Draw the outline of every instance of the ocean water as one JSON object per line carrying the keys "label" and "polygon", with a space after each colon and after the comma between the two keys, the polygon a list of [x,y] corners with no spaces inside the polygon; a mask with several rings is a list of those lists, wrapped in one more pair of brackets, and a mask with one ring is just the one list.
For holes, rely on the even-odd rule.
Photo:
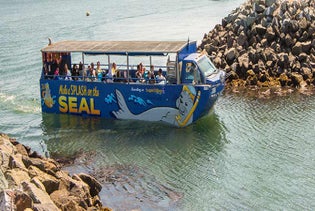
{"label": "ocean water", "polygon": [[101,196],[104,204],[117,210],[130,210],[134,209],[149,210],[313,210],[315,206],[315,96],[295,93],[286,96],[264,99],[242,93],[224,93],[208,116],[188,127],[183,129],[172,128],[164,125],[133,121],[116,121],[65,115],[42,114],[40,105],[39,80],[41,68],[41,56],[40,49],[48,44],[48,36],[54,41],[65,40],[171,40],[201,40],[203,36],[217,24],[232,10],[244,2],[240,0],[223,0],[215,1],[205,0],[159,1],[127,0],[109,1],[103,0],[79,1],[1,0],[0,43],[0,132],[6,133],[44,155],[59,158],[74,158],[74,164],[65,168],[71,172],[89,172],[100,180],[103,186]]}

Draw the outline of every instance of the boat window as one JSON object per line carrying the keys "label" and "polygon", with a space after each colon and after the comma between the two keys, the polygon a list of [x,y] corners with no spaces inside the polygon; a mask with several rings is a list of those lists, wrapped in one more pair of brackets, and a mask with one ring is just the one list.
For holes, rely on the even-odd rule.
{"label": "boat window", "polygon": [[212,62],[210,61],[208,57],[204,56],[202,58],[197,61],[198,66],[201,71],[206,77],[210,75],[216,71],[216,69]]}

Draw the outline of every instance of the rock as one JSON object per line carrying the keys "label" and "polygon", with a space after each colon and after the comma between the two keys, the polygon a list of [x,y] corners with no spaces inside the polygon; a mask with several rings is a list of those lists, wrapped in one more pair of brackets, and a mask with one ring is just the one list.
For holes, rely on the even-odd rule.
{"label": "rock", "polygon": [[259,13],[263,13],[265,9],[265,6],[257,2],[254,2],[253,4],[253,8],[255,12]]}
{"label": "rock", "polygon": [[311,48],[311,43],[312,45],[311,41],[307,41],[305,42],[301,42],[302,50],[302,52],[307,53],[309,53]]}
{"label": "rock", "polygon": [[82,208],[87,208],[90,204],[89,205],[90,201],[89,198],[91,198],[90,191],[90,190],[89,186],[80,179],[77,175],[73,175],[73,182],[71,186],[72,186],[70,190],[69,189],[70,194],[79,198],[80,200],[80,206],[84,207]]}
{"label": "rock", "polygon": [[235,48],[232,48],[228,50],[225,52],[226,61],[229,62],[233,61],[236,57],[237,52]]}
{"label": "rock", "polygon": [[8,211],[15,210],[16,208],[14,204],[14,191],[10,190],[4,190],[0,191],[0,209],[3,210]]}
{"label": "rock", "polygon": [[14,155],[10,155],[9,160],[9,165],[8,163],[10,169],[15,168],[26,169],[26,168],[22,160],[22,154],[16,154]]}
{"label": "rock", "polygon": [[288,76],[284,73],[283,73],[279,76],[279,80],[282,87],[285,86],[287,86],[289,81],[289,80]]}
{"label": "rock", "polygon": [[242,54],[244,55],[238,57],[237,59],[240,67],[247,69],[249,68],[249,58],[247,52],[246,54]]}
{"label": "rock", "polygon": [[286,34],[285,38],[285,42],[286,46],[291,48],[295,43],[294,41],[290,35],[291,34]]}
{"label": "rock", "polygon": [[[46,208],[43,210],[59,211],[58,207],[55,205],[48,194],[38,188],[33,184],[29,182],[23,182],[22,185],[23,189],[32,199],[35,204],[34,203],[34,207],[39,207]],[[41,204],[41,206],[35,205],[37,204]]]}
{"label": "rock", "polygon": [[298,60],[301,62],[306,62],[308,58],[308,55],[305,53],[300,53],[298,57]]}
{"label": "rock", "polygon": [[306,82],[303,80],[303,76],[298,73],[295,72],[291,74],[291,78],[292,80],[293,86],[298,87],[304,87],[306,86]]}
{"label": "rock", "polygon": [[266,7],[269,7],[273,5],[274,3],[275,5],[276,0],[265,0],[265,3]]}
{"label": "rock", "polygon": [[295,42],[297,43],[292,47],[292,54],[296,56],[298,56],[301,52],[302,54],[302,46],[301,42],[297,41],[299,42]]}
{"label": "rock", "polygon": [[299,26],[302,30],[306,30],[307,29],[309,24],[306,18],[304,17],[302,17],[299,21]]}
{"label": "rock", "polygon": [[[14,140],[3,134],[0,134],[0,195],[0,210],[38,210],[42,211],[59,210],[104,210],[98,196],[102,186],[92,177],[86,174],[74,175],[71,177],[68,173],[61,170],[59,164],[51,159],[43,158],[35,152],[30,153],[30,148],[25,147]],[[53,201],[49,194],[53,196],[58,195],[60,195],[59,200],[65,199],[67,203],[60,205],[57,200]]]}
{"label": "rock", "polygon": [[270,42],[274,41],[275,37],[275,34],[272,27],[270,25],[266,30],[266,35],[265,33],[266,38],[268,41],[268,42],[272,43]]}
{"label": "rock", "polygon": [[78,175],[85,183],[89,185],[90,189],[90,193],[93,198],[95,196],[98,195],[102,188],[101,184],[94,178],[89,175],[81,173],[82,174],[78,174]]}
{"label": "rock", "polygon": [[0,191],[1,191],[8,188],[8,184],[7,180],[6,180],[4,175],[0,167]]}
{"label": "rock", "polygon": [[313,75],[312,72],[312,70],[308,67],[302,67],[301,72],[302,75],[304,80],[309,79],[311,79]]}
{"label": "rock", "polygon": [[243,46],[247,41],[247,37],[244,32],[241,32],[238,37],[237,40],[238,45]]}
{"label": "rock", "polygon": [[264,35],[265,34],[267,29],[265,28],[267,27],[265,27],[260,24],[259,24],[255,26],[255,31],[256,29],[257,34],[262,35]]}
{"label": "rock", "polygon": [[29,170],[29,174],[31,177],[32,178],[36,177],[44,186],[47,193],[50,194],[56,190],[58,189],[59,185],[59,180],[56,178],[42,171],[38,168],[34,166],[31,166],[27,169]]}
{"label": "rock", "polygon": [[38,177],[33,177],[31,180],[31,184],[32,182],[35,186],[43,191],[46,191],[46,189],[42,182],[40,181]]}
{"label": "rock", "polygon": [[27,194],[19,190],[16,190],[14,195],[15,195],[14,199],[14,203],[16,207],[16,211],[23,211],[27,209],[28,208],[33,209],[33,202],[30,196]]}
{"label": "rock", "polygon": [[8,170],[3,174],[5,174],[5,178],[7,179],[9,186],[10,187],[17,187],[23,182],[29,182],[30,180],[30,178],[28,172],[24,170],[16,168]]}
{"label": "rock", "polygon": [[17,153],[22,154],[20,155],[28,156],[29,150],[30,149],[28,149],[23,145],[19,143],[15,145],[15,147],[17,151]]}

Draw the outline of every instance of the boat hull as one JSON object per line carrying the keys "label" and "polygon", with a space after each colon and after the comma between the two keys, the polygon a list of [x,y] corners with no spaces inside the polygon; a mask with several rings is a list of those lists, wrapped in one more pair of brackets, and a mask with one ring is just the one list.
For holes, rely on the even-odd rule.
{"label": "boat hull", "polygon": [[54,80],[40,79],[40,87],[42,111],[47,113],[68,114],[88,116],[94,116],[112,119],[131,119],[149,121],[163,122],[180,127],[185,127],[208,113],[213,106],[223,88],[223,84],[215,87],[208,85],[186,85],[164,84],[166,85],[131,83],[111,83],[61,80]]}

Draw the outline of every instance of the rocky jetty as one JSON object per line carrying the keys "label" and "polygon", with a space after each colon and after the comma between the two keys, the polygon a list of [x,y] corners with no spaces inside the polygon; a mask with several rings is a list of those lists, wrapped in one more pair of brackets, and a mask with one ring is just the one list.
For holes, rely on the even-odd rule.
{"label": "rocky jetty", "polygon": [[103,207],[100,199],[98,195],[102,187],[98,181],[89,175],[83,173],[70,176],[67,172],[63,171],[58,163],[51,159],[42,157],[35,152],[5,135],[0,133],[0,161],[1,165],[0,170],[0,210],[36,210],[40,211],[69,210],[111,210],[108,208]]}
{"label": "rocky jetty", "polygon": [[199,48],[208,52],[216,66],[226,71],[228,76],[227,83],[228,87],[245,87],[249,86],[260,87],[296,87],[300,88],[311,87],[315,86],[315,0],[249,0],[233,11],[226,17],[222,19],[222,24],[216,25],[212,31],[205,35]]}

